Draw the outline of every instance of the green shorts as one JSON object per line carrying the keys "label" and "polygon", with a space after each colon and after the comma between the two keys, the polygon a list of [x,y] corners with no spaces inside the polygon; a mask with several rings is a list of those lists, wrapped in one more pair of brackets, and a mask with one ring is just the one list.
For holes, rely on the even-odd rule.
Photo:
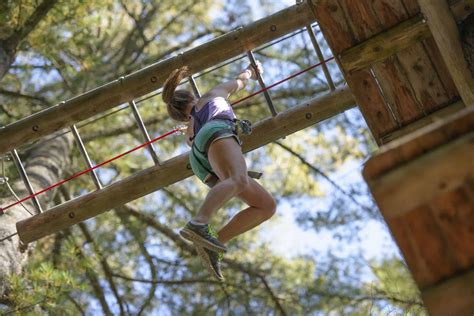
{"label": "green shorts", "polygon": [[240,140],[236,134],[234,124],[224,120],[211,120],[204,125],[195,137],[193,143],[189,156],[191,166],[194,173],[202,182],[209,185],[208,181],[209,181],[214,173],[207,156],[207,152],[211,144],[216,140],[225,138],[234,137],[238,144],[241,144]]}

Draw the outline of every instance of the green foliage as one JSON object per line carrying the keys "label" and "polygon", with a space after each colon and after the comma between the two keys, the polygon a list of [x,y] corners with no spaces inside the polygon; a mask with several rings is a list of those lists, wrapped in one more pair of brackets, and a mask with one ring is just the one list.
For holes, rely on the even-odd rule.
{"label": "green foliage", "polygon": [[75,291],[82,291],[86,288],[80,284],[73,274],[67,271],[58,269],[53,266],[51,262],[43,262],[41,263],[35,262],[26,268],[25,272],[22,276],[12,275],[9,280],[11,285],[11,291],[8,298],[15,304],[18,315],[37,315],[38,309],[48,312],[71,314],[71,306],[65,303],[68,297]]}
{"label": "green foliage", "polygon": [[[76,314],[101,315],[110,309],[113,314],[231,315],[278,314],[279,304],[290,315],[312,315],[327,314],[362,315],[382,313],[392,308],[397,311],[422,314],[417,293],[409,276],[396,259],[370,264],[373,268],[372,283],[357,276],[370,274],[360,252],[353,258],[334,259],[331,253],[311,253],[298,257],[285,257],[273,251],[271,243],[261,243],[261,230],[255,229],[231,241],[223,265],[226,282],[220,285],[209,278],[209,274],[176,232],[195,213],[209,189],[192,177],[88,221],[68,231],[40,240],[21,276],[12,276],[10,297],[19,313],[35,313],[35,309],[53,314]],[[120,1],[116,0],[94,1],[71,0],[59,2],[19,48],[16,61],[8,75],[2,79],[2,88],[17,94],[0,94],[0,123],[11,122],[168,57],[253,19],[255,3],[238,1]],[[336,239],[341,230],[352,238],[351,242],[360,243],[355,236],[360,226],[376,217],[376,209],[364,210],[347,195],[367,200],[367,191],[359,181],[342,193],[329,184],[322,174],[332,176],[347,164],[355,161],[360,164],[374,149],[375,145],[359,113],[338,116],[279,141],[303,157],[306,163],[280,146],[272,143],[245,156],[251,169],[265,171],[261,183],[272,192],[277,200],[296,204],[317,201],[316,206],[299,214],[305,227],[315,231],[328,230]],[[93,118],[76,124],[95,165],[144,142],[125,103],[122,110],[112,109],[104,119]],[[316,62],[308,37],[303,34],[255,53],[266,69],[265,80],[272,83]],[[321,70],[315,70],[269,91],[279,111],[288,109],[315,95],[329,91]],[[104,184],[108,185],[153,165],[145,150],[140,150],[97,170]],[[169,119],[160,95],[137,103],[152,138],[170,130],[176,123]],[[6,35],[25,20],[18,13],[31,14],[38,1],[6,1],[1,4],[0,28]],[[235,76],[248,62],[242,60],[197,78],[201,91],[205,92],[216,84]],[[264,99],[256,96],[236,109],[238,116],[255,122],[269,115]],[[182,137],[174,136],[155,144],[160,159],[165,160],[187,151]],[[96,189],[89,177],[84,176],[68,183],[58,194],[58,199],[68,199]],[[245,205],[233,199],[212,220],[219,228]],[[64,178],[87,168],[76,147]],[[261,1],[260,13],[267,14],[281,8],[281,3]],[[254,84],[235,96],[236,100],[259,88]],[[332,66],[335,82],[340,83],[343,76]],[[14,174],[12,163],[7,171]],[[2,197],[10,194],[2,189]]]}

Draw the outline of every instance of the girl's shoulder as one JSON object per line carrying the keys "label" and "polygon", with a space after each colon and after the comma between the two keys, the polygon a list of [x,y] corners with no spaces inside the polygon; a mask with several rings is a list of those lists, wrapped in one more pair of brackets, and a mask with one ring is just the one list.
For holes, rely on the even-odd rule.
{"label": "girl's shoulder", "polygon": [[224,98],[220,96],[215,96],[211,94],[205,94],[199,99],[195,106],[195,111],[198,112],[203,108],[210,103],[214,101],[214,102],[220,100],[226,102],[228,101]]}

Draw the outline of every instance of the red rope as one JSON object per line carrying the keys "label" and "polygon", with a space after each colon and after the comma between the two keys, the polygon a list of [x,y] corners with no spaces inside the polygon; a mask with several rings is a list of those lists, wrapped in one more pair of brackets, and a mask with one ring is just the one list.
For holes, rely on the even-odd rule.
{"label": "red rope", "polygon": [[[179,131],[179,128],[175,128],[175,129],[157,137],[134,148],[116,156],[95,166],[75,174],[72,176],[55,184],[40,191],[30,195],[18,201],[3,208],[0,207],[0,215],[6,210],[23,202],[30,199],[43,193],[51,190],[61,185],[86,173],[88,173],[102,166],[122,157],[128,154],[146,146],[154,142],[164,138]],[[335,58],[331,57],[319,63],[304,69],[285,78],[273,84],[255,92],[232,103],[232,105],[235,105],[254,96],[270,89],[295,77],[300,75],[325,63]]]}
{"label": "red rope", "polygon": [[176,128],[175,129],[157,137],[128,151],[118,155],[114,157],[95,166],[75,174],[72,176],[55,184],[40,191],[30,195],[14,203],[9,205],[4,208],[0,208],[0,213],[8,209],[25,201],[43,193],[53,189],[54,188],[65,183],[82,175],[98,168],[104,165],[122,157],[128,154],[146,146],[154,142],[164,138],[170,135],[175,133],[181,129]]}
{"label": "red rope", "polygon": [[266,91],[278,85],[291,79],[304,73],[330,61],[334,59],[336,57],[331,57],[319,63],[311,66],[291,75],[271,85],[266,87],[238,100],[232,103],[232,105],[235,105],[256,95]]}

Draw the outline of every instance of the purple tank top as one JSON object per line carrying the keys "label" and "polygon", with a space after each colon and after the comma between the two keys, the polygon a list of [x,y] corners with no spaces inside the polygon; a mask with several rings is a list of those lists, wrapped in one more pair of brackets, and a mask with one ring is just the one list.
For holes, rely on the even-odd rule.
{"label": "purple tank top", "polygon": [[194,135],[196,135],[203,126],[209,121],[216,118],[223,119],[227,119],[231,120],[236,118],[235,114],[231,106],[224,97],[217,97],[208,102],[197,112],[194,107],[191,112],[194,119]]}

